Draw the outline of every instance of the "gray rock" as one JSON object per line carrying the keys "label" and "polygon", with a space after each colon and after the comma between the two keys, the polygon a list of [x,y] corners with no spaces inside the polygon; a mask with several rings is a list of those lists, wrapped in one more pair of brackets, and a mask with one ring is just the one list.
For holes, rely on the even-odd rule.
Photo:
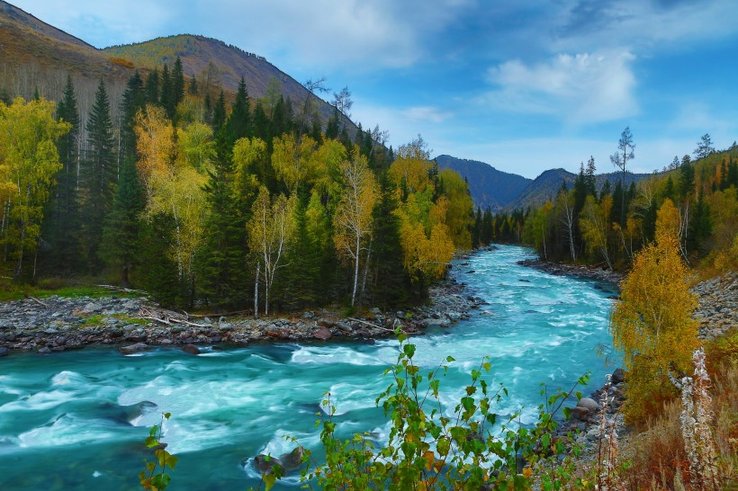
{"label": "gray rock", "polygon": [[314,331],[313,337],[317,339],[325,341],[331,338],[332,334],[330,330],[324,327],[319,328],[315,333]]}
{"label": "gray rock", "polygon": [[200,354],[200,349],[196,346],[192,344],[184,344],[186,345],[182,346],[182,351],[189,354],[196,355]]}
{"label": "gray rock", "polygon": [[45,346],[41,348],[38,351],[39,354],[47,354],[51,353],[51,349],[49,347]]}
{"label": "gray rock", "polygon": [[578,407],[582,407],[587,409],[592,412],[598,411],[599,407],[598,403],[594,400],[585,396],[578,401],[577,406]]}
{"label": "gray rock", "polygon": [[590,412],[586,407],[576,406],[577,407],[571,408],[571,412],[572,418],[582,421],[588,420]]}
{"label": "gray rock", "polygon": [[125,355],[137,353],[145,351],[151,348],[147,344],[139,342],[134,344],[121,347],[119,349],[120,352]]}
{"label": "gray rock", "polygon": [[0,357],[2,357],[7,356],[9,352],[8,348],[0,346]]}

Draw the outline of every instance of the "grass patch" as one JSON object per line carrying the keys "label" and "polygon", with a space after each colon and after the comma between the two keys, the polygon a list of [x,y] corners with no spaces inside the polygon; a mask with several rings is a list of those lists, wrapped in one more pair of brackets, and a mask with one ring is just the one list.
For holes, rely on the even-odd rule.
{"label": "grass patch", "polygon": [[149,322],[148,320],[122,313],[114,314],[111,316],[127,324],[130,324],[144,326],[148,326]]}
{"label": "grass patch", "polygon": [[46,279],[42,280],[36,285],[17,283],[11,279],[3,276],[0,280],[0,301],[9,301],[20,300],[31,296],[39,298],[43,298],[53,296],[58,296],[68,298],[79,298],[84,297],[99,298],[103,297],[136,298],[141,296],[135,293],[129,293],[117,291],[90,284],[74,283],[58,279]]}
{"label": "grass patch", "polygon": [[85,328],[101,326],[106,317],[101,314],[95,314],[89,316],[83,320],[80,324],[80,328]]}

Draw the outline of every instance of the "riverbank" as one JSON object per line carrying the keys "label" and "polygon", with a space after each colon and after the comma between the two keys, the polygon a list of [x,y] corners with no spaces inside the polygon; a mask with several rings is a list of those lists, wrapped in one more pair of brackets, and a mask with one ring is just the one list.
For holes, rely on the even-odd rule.
{"label": "riverbank", "polygon": [[125,352],[142,351],[154,346],[183,346],[190,352],[198,352],[197,345],[244,346],[255,342],[270,341],[326,341],[330,339],[369,340],[394,336],[397,327],[409,334],[418,334],[431,327],[449,327],[457,321],[469,318],[471,311],[481,306],[482,300],[468,292],[464,285],[452,277],[431,287],[428,304],[399,311],[383,311],[377,308],[370,309],[360,316],[343,316],[336,310],[322,309],[260,319],[255,319],[242,316],[191,316],[185,313],[165,309],[143,297],[132,298],[108,297],[86,297],[70,298],[52,296],[42,299],[32,298],[0,303],[0,356],[11,351],[35,351],[43,354],[98,345],[117,345]]}
{"label": "riverbank", "polygon": [[540,270],[553,275],[562,276],[569,276],[606,282],[618,285],[624,277],[622,273],[594,266],[553,262],[540,259],[526,259],[518,262],[520,265]]}

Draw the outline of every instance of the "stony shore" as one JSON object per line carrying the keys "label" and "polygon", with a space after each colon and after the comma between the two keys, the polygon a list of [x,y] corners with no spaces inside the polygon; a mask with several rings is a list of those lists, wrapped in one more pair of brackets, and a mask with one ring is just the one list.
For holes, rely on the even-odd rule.
{"label": "stony shore", "polygon": [[144,298],[91,297],[69,298],[54,296],[41,299],[30,298],[0,304],[0,355],[13,351],[32,351],[47,353],[98,345],[115,345],[125,352],[133,352],[147,349],[151,346],[182,346],[193,352],[197,351],[196,345],[242,346],[261,341],[326,341],[330,339],[345,339],[368,340],[393,336],[397,326],[410,334],[422,333],[428,327],[446,328],[458,321],[469,317],[471,311],[482,304],[481,299],[470,295],[462,284],[450,279],[431,287],[429,304],[402,311],[382,311],[374,307],[361,316],[343,317],[333,310],[306,311],[290,316],[257,319],[241,316],[199,317],[164,309]]}
{"label": "stony shore", "polygon": [[606,269],[591,266],[552,262],[539,259],[527,259],[518,262],[518,264],[536,269],[559,276],[569,276],[606,282],[615,284],[619,284],[625,276],[621,273]]}

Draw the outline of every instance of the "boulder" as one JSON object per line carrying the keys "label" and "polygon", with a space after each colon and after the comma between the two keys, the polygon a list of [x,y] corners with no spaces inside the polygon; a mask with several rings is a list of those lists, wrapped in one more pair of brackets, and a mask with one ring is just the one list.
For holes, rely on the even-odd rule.
{"label": "boulder", "polygon": [[140,342],[118,348],[120,352],[125,355],[137,353],[145,351],[151,348],[147,344]]}
{"label": "boulder", "polygon": [[0,347],[0,357],[4,357],[4,356],[8,355],[9,351],[8,348],[4,347]]}
{"label": "boulder", "polygon": [[581,421],[585,421],[589,419],[590,411],[586,408],[581,406],[577,406],[573,408],[572,407],[571,412],[572,418],[574,418]]}
{"label": "boulder", "polygon": [[584,397],[579,400],[576,407],[581,407],[585,408],[591,412],[596,412],[599,408],[598,404],[593,398]]}
{"label": "boulder", "polygon": [[41,348],[38,351],[39,354],[47,354],[51,353],[51,349],[49,347],[45,346]]}
{"label": "boulder", "polygon": [[258,472],[263,475],[270,474],[273,468],[278,465],[284,469],[283,463],[277,458],[264,454],[258,454],[254,459],[254,464]]}
{"label": "boulder", "polygon": [[611,378],[611,382],[614,384],[619,384],[623,382],[625,378],[624,370],[621,368],[617,368],[612,374]]}
{"label": "boulder", "polygon": [[331,331],[325,327],[321,327],[314,332],[313,337],[317,339],[325,341],[329,339],[333,336],[332,335]]}
{"label": "boulder", "polygon": [[193,344],[186,344],[181,347],[183,352],[188,353],[193,355],[197,355],[200,354],[200,349],[196,346]]}
{"label": "boulder", "polygon": [[284,471],[287,472],[294,470],[300,467],[303,463],[304,449],[302,446],[298,446],[290,452],[284,454],[279,457],[279,461],[280,461]]}

